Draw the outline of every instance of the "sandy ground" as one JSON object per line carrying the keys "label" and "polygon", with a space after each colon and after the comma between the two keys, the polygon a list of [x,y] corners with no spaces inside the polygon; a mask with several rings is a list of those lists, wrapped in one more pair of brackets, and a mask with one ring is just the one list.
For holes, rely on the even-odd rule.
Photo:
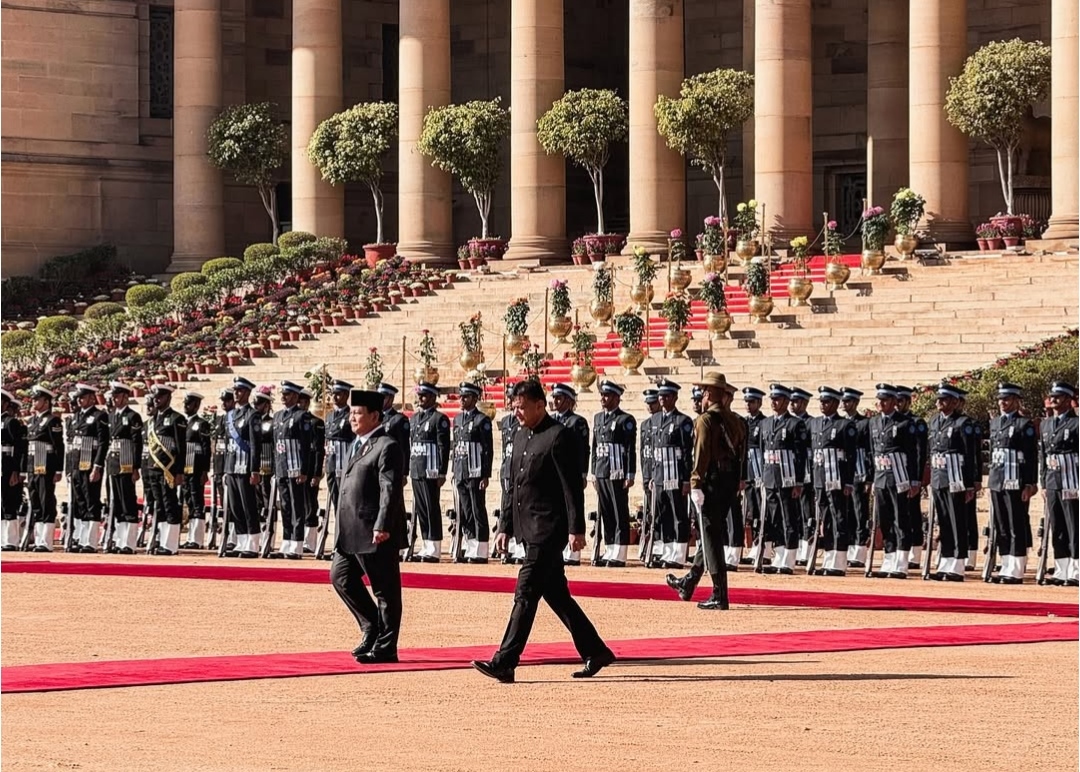
{"label": "sandy ground", "polygon": [[[432,770],[593,768],[632,765],[639,769],[700,768],[901,769],[1077,768],[1077,646],[1074,642],[618,663],[591,681],[571,681],[567,665],[520,668],[516,685],[503,686],[469,671],[374,674],[3,696],[0,760],[5,770],[320,770],[401,769]],[[169,656],[316,651],[352,648],[358,635],[329,585],[7,574],[2,579],[0,653],[3,665]],[[706,613],[684,603],[583,598],[580,602],[607,639],[745,632],[1041,621],[1030,617],[737,606],[727,613]],[[509,595],[406,589],[402,647],[489,644],[494,651],[511,605]],[[732,586],[1075,602],[1077,592],[1052,588],[886,581],[766,577],[738,573]],[[662,571],[573,569],[572,578],[662,582]],[[533,641],[565,641],[569,638],[549,610],[539,613]],[[513,575],[511,567],[409,566],[410,571]],[[174,560],[199,564],[214,559],[192,555]],[[53,555],[54,560],[103,560],[96,557]],[[327,564],[289,564],[323,572]]]}

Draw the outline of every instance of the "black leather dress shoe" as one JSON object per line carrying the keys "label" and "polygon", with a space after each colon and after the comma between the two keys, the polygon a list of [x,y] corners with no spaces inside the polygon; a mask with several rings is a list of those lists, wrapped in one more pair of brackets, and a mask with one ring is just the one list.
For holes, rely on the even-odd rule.
{"label": "black leather dress shoe", "polygon": [[852,560],[848,562],[849,567],[856,568],[865,568],[865,562],[856,560]]}
{"label": "black leather dress shoe", "polygon": [[223,557],[232,558],[239,557],[239,551],[233,549],[231,550],[227,550],[223,553]]}
{"label": "black leather dress shoe", "polygon": [[697,608],[704,610],[728,610],[729,606],[716,596],[711,596],[707,599],[697,604]]}
{"label": "black leather dress shoe", "polygon": [[465,562],[469,564],[478,565],[485,565],[489,563],[489,558],[473,557],[471,558],[467,558]]}
{"label": "black leather dress shoe", "polygon": [[668,573],[665,578],[666,583],[669,587],[677,592],[681,600],[686,601],[690,601],[694,593],[695,585],[688,586],[684,580],[677,577],[673,574]]}
{"label": "black leather dress shoe", "polygon": [[396,663],[399,661],[397,652],[372,650],[368,652],[364,653],[357,657],[357,661],[362,664],[373,664]]}
{"label": "black leather dress shoe", "polygon": [[582,669],[572,673],[572,678],[591,678],[605,667],[615,662],[616,658],[614,654],[610,650],[606,650],[605,652],[589,658],[585,660],[585,664]]}
{"label": "black leather dress shoe", "polygon": [[253,559],[258,557],[258,553],[254,551],[241,551],[237,554],[240,558],[249,559]]}
{"label": "black leather dress shoe", "polygon": [[606,558],[600,558],[592,563],[593,566],[598,567],[606,567],[608,562]]}
{"label": "black leather dress shoe", "polygon": [[0,547],[0,551],[5,552],[10,552],[19,550],[17,545],[5,545]]}
{"label": "black leather dress shoe", "polygon": [[1080,586],[1080,580],[1076,579],[1069,579],[1065,582],[1065,586],[1070,587],[1076,587]]}
{"label": "black leather dress shoe", "polygon": [[783,575],[794,575],[794,569],[789,567],[780,567],[777,571],[778,574]]}
{"label": "black leather dress shoe", "polygon": [[913,561],[909,561],[907,566],[909,570],[920,570],[922,566],[920,563]]}
{"label": "black leather dress shoe", "polygon": [[998,576],[994,578],[995,583],[1006,585],[1019,585],[1023,583],[1022,579],[1020,578],[1004,576]]}
{"label": "black leather dress shoe", "polygon": [[907,579],[909,575],[905,572],[887,572],[887,578],[898,579]]}
{"label": "black leather dress shoe", "polygon": [[606,562],[606,567],[611,568],[626,568],[626,562],[619,560],[610,560]]}
{"label": "black leather dress shoe", "polygon": [[428,564],[438,564],[441,560],[437,557],[433,556],[420,556],[420,562]]}
{"label": "black leather dress shoe", "polygon": [[302,550],[303,554],[314,554],[315,550],[305,546]]}
{"label": "black leather dress shoe", "polygon": [[795,565],[797,567],[806,567],[808,561],[804,560],[796,560]]}
{"label": "black leather dress shoe", "polygon": [[83,545],[78,551],[85,554],[94,554],[98,551],[95,548],[89,545]]}
{"label": "black leather dress shoe", "polygon": [[43,545],[38,545],[33,548],[33,551],[37,553],[46,553],[51,551],[49,548]]}
{"label": "black leather dress shoe", "polygon": [[685,567],[682,563],[671,561],[664,561],[661,563],[661,567],[666,569],[673,570],[681,570]]}
{"label": "black leather dress shoe", "polygon": [[175,556],[179,553],[160,547],[159,547],[154,550],[152,554],[159,556]]}
{"label": "black leather dress shoe", "polygon": [[949,582],[962,582],[966,580],[963,575],[956,574],[944,572],[943,576],[943,580]]}
{"label": "black leather dress shoe", "polygon": [[286,557],[284,553],[275,551],[268,554],[267,557],[270,559],[283,559]]}
{"label": "black leather dress shoe", "polygon": [[837,569],[827,569],[821,568],[814,571],[814,576],[839,577],[843,577],[847,574],[845,571]]}
{"label": "black leather dress shoe", "polygon": [[179,545],[181,549],[202,549],[201,545],[192,541],[188,541]]}
{"label": "black leather dress shoe", "polygon": [[134,554],[135,550],[126,546],[119,549],[118,552],[119,554],[128,555]]}
{"label": "black leather dress shoe", "polygon": [[726,568],[727,572],[731,573],[738,572],[738,565],[730,564],[726,564]]}
{"label": "black leather dress shoe", "polygon": [[779,567],[768,565],[762,567],[761,573],[768,574],[778,574],[780,570]]}
{"label": "black leather dress shoe", "polygon": [[[580,560],[564,560],[564,566],[571,567],[578,567],[582,564]],[[511,563],[513,559],[507,558],[502,561],[505,563]]]}
{"label": "black leather dress shoe", "polygon": [[514,669],[508,668],[498,668],[489,661],[472,661],[471,663],[474,668],[481,673],[500,682],[509,684],[515,682],[515,673]]}
{"label": "black leather dress shoe", "polygon": [[740,565],[753,565],[754,562],[752,558],[748,557],[743,557],[739,560]]}
{"label": "black leather dress shoe", "polygon": [[373,627],[364,634],[358,646],[353,649],[351,653],[353,657],[358,659],[363,655],[372,651],[378,638],[379,634],[378,628]]}
{"label": "black leather dress shoe", "polygon": [[302,555],[293,553],[285,554],[285,558],[289,560],[302,560]]}
{"label": "black leather dress shoe", "polygon": [[408,558],[406,562],[417,563],[421,562],[421,556],[418,554],[414,554]]}

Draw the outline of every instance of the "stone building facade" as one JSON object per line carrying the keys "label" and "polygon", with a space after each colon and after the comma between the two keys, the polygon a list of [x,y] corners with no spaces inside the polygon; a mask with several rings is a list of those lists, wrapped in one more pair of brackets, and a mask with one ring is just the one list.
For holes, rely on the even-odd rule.
{"label": "stone building facade", "polygon": [[401,140],[386,167],[387,232],[408,256],[427,260],[452,259],[454,247],[480,230],[471,197],[414,151],[421,117],[427,106],[500,96],[513,108],[512,138],[503,148],[504,173],[491,207],[493,231],[511,238],[510,259],[566,255],[568,241],[594,225],[591,184],[584,172],[538,150],[533,121],[564,89],[610,87],[631,100],[631,142],[617,148],[606,171],[608,226],[640,242],[658,242],[670,227],[694,231],[718,205],[713,182],[662,145],[651,112],[657,93],[674,94],[682,77],[720,67],[745,68],[757,74],[756,116],[731,142],[727,193],[731,203],[754,196],[765,203],[770,226],[779,237],[817,230],[824,211],[851,228],[865,199],[886,206],[893,190],[909,183],[928,198],[938,240],[958,245],[970,240],[972,225],[1002,209],[993,150],[965,139],[945,123],[940,107],[948,76],[958,73],[965,57],[987,41],[1016,37],[1050,42],[1054,49],[1054,92],[1028,119],[1017,182],[1017,209],[1051,221],[1050,237],[1075,240],[1077,232],[1077,0],[559,0],[19,0],[2,8],[2,275],[29,274],[48,258],[106,241],[117,245],[124,260],[144,272],[183,268],[270,238],[269,222],[254,190],[224,178],[205,161],[205,128],[224,105],[270,100],[291,129],[294,152],[277,191],[283,219],[294,228],[347,237],[355,247],[374,237],[374,216],[366,188],[335,190],[324,184],[301,152],[320,119],[356,102],[384,99],[401,104]]}

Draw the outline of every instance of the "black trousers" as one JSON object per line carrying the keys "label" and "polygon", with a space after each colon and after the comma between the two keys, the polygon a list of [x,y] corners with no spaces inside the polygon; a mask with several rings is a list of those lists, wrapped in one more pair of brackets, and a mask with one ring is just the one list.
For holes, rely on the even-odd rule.
{"label": "black trousers", "polygon": [[110,516],[118,523],[138,523],[138,508],[135,483],[130,473],[110,476]]}
{"label": "black trousers", "polygon": [[71,476],[69,481],[72,488],[72,518],[77,520],[94,521],[100,522],[102,518],[102,509],[101,494],[103,477],[96,482],[90,482],[92,471],[75,471]]}
{"label": "black trousers", "polygon": [[[374,553],[358,554],[334,553],[330,571],[331,584],[364,633],[374,628],[379,631],[374,652],[396,654],[402,615],[402,597],[398,547],[387,541],[378,545]],[[371,595],[362,580],[367,574],[371,587]]]}
{"label": "black trousers", "polygon": [[[684,495],[680,486],[677,490],[655,490],[654,494],[657,498],[656,513],[660,528],[660,542],[665,543],[688,543],[690,534],[690,524],[688,506],[688,496]],[[657,488],[661,487],[658,481]]]}
{"label": "black trousers", "polygon": [[908,505],[908,510],[906,524],[906,549],[921,545],[924,541],[923,520],[923,516],[921,503],[922,499],[921,495],[907,499]]}
{"label": "black trousers", "polygon": [[422,478],[411,478],[414,495],[413,505],[417,518],[421,539],[428,541],[441,541],[443,537],[442,516],[439,494],[440,489],[437,480]]}
{"label": "black trousers", "polygon": [[57,514],[57,503],[55,493],[56,483],[52,474],[43,475],[31,474],[27,480],[28,497],[31,514],[31,519],[33,523],[44,522],[55,523]]}
{"label": "black trousers", "polygon": [[827,490],[823,488],[815,488],[818,511],[822,520],[819,548],[826,551],[846,551],[850,543],[849,519],[847,509],[849,496],[845,496],[842,490]]}
{"label": "black trousers", "polygon": [[308,508],[310,486],[306,483],[298,483],[295,478],[277,477],[278,503],[282,526],[282,539],[292,541],[303,541]]}
{"label": "black trousers", "polygon": [[516,668],[527,643],[541,598],[545,601],[571,634],[576,650],[583,660],[606,653],[607,647],[584,612],[570,594],[566,578],[562,556],[565,542],[553,539],[541,544],[528,544],[523,564],[519,572],[515,589],[513,609],[500,647],[491,659],[496,668]]}
{"label": "black trousers", "polygon": [[[598,515],[601,520],[603,533],[603,542],[607,545],[630,545],[629,506],[628,490],[622,480],[596,479],[596,487],[598,498]],[[659,498],[656,509],[657,521],[662,520]]]}
{"label": "black trousers", "polygon": [[224,475],[224,486],[227,492],[228,510],[227,514],[228,522],[233,524],[237,535],[255,534],[260,533],[260,516],[255,497],[255,490],[250,481],[250,473]]}
{"label": "black trousers", "polygon": [[454,482],[458,495],[458,505],[461,511],[458,512],[458,522],[462,529],[463,535],[486,543],[490,538],[490,528],[486,503],[486,491],[480,489],[480,478],[470,478]]}
{"label": "black trousers", "polygon": [[179,500],[179,489],[168,485],[162,472],[153,470],[148,473],[146,481],[159,523],[165,522],[171,525],[180,525],[182,521],[182,513]]}
{"label": "black trousers", "polygon": [[318,507],[318,495],[319,489],[314,479],[309,479],[305,485],[306,493],[306,505],[304,527],[317,527],[319,524]]}
{"label": "black trousers", "polygon": [[189,519],[205,519],[205,486],[207,476],[205,472],[194,472],[186,476],[182,488],[183,503],[187,506]]}
{"label": "black trousers", "polygon": [[1028,551],[1033,545],[1029,511],[1031,501],[1022,501],[1021,490],[996,491],[992,489],[989,494],[993,503],[995,520],[996,542],[1000,555],[1026,556]]}
{"label": "black trousers", "polygon": [[19,511],[22,505],[23,498],[22,494],[23,488],[22,482],[11,486],[10,481],[10,475],[4,475],[3,479],[0,483],[0,497],[2,497],[2,513],[0,516],[3,520],[16,520],[19,516]]}
{"label": "black trousers", "polygon": [[802,514],[801,499],[792,498],[792,488],[766,488],[766,540],[789,549],[796,549],[802,532]]}
{"label": "black trousers", "polygon": [[1052,518],[1052,534],[1051,538],[1054,548],[1054,559],[1072,558],[1080,560],[1080,545],[1078,545],[1078,513],[1080,513],[1080,502],[1076,499],[1064,499],[1060,490],[1046,490],[1046,510],[1047,516]]}
{"label": "black trousers", "polygon": [[869,485],[864,482],[856,482],[851,495],[846,502],[846,509],[848,516],[848,532],[853,535],[855,545],[864,546],[869,544],[870,510]]}
{"label": "black trousers", "polygon": [[939,549],[941,558],[966,558],[968,550],[973,548],[968,541],[969,533],[967,525],[967,505],[964,491],[952,492],[946,487],[933,487],[931,492],[935,509],[935,515],[939,528]]}
{"label": "black trousers", "polygon": [[965,503],[967,534],[967,544],[969,550],[977,550],[979,545],[980,530],[978,525],[977,514],[977,502],[973,497],[972,501]]}
{"label": "black trousers", "polygon": [[[908,538],[907,518],[910,511],[907,492],[900,492],[894,487],[888,487],[884,488],[874,487],[874,506],[877,514],[878,526],[882,534],[885,552],[889,553],[897,551],[910,549]],[[874,534],[870,534],[870,539],[874,538]]]}

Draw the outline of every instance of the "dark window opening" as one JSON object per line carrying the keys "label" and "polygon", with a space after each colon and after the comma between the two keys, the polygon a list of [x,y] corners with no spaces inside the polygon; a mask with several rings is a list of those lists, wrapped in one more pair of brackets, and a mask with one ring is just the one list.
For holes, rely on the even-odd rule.
{"label": "dark window opening", "polygon": [[152,5],[149,10],[149,70],[150,100],[149,113],[151,118],[171,119],[173,115],[173,25],[174,15],[172,9]]}
{"label": "dark window opening", "polygon": [[382,29],[382,101],[397,103],[398,99],[399,81],[399,26],[395,24],[383,24]]}

